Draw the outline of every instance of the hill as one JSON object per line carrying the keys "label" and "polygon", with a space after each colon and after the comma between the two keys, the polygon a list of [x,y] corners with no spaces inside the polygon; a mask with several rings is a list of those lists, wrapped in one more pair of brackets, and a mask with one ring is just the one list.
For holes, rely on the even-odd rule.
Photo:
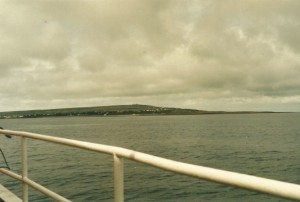
{"label": "hill", "polygon": [[133,104],[135,105],[124,105],[106,106],[88,107],[70,108],[52,109],[38,110],[18,111],[4,112],[0,112],[0,118],[34,118],[41,117],[62,116],[101,116],[124,115],[168,115],[191,114],[198,114],[205,111],[196,110],[192,109],[185,109],[164,107],[160,107],[145,105]]}
{"label": "hill", "polygon": [[145,105],[133,104],[135,105],[124,105],[104,106],[90,107],[68,108],[54,109],[36,110],[18,111],[4,112],[0,112],[0,118],[4,119],[5,118],[29,118],[48,117],[71,116],[106,116],[129,115],[191,115],[210,114],[247,113],[271,113],[269,112],[235,112],[213,111],[207,111],[192,109],[187,109],[164,107],[160,107]]}

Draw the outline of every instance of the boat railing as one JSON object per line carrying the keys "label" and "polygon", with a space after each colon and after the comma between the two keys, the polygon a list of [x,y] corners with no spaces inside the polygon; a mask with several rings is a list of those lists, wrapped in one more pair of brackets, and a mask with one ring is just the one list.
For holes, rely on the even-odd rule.
{"label": "boat railing", "polygon": [[0,168],[0,172],[15,179],[20,181],[22,184],[22,201],[27,202],[28,200],[28,188],[29,186],[37,190],[56,201],[60,201],[64,202],[71,201],[64,197],[31,180],[28,176],[27,147],[27,140],[31,139],[64,145],[86,150],[112,155],[114,167],[114,198],[116,202],[124,201],[124,174],[123,163],[124,159],[127,159],[139,162],[161,169],[180,174],[205,180],[218,183],[232,186],[267,194],[292,200],[300,201],[300,185],[269,179],[217,169],[190,164],[180,162],[159,157],[131,150],[119,147],[105,145],[69,139],[32,133],[6,130],[0,130],[0,134],[20,137],[21,147],[21,153],[22,173],[18,174],[4,168]]}

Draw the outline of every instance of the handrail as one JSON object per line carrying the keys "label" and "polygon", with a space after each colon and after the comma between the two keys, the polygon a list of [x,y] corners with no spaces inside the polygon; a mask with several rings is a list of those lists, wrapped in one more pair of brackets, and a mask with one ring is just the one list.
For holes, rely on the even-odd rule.
{"label": "handrail", "polygon": [[23,201],[28,201],[28,191],[26,187],[28,185],[50,197],[58,201],[70,201],[27,178],[27,147],[26,140],[27,138],[49,142],[78,148],[91,151],[109,154],[113,155],[114,163],[114,193],[115,201],[124,201],[123,168],[123,160],[124,158],[139,162],[168,171],[218,183],[224,184],[263,193],[269,194],[275,196],[293,200],[300,200],[300,185],[269,179],[243,174],[206,167],[190,164],[175,161],[135,151],[119,147],[74,140],[63,138],[18,131],[4,130],[0,130],[0,134],[5,135],[19,136],[22,141],[22,165],[23,171],[21,176],[14,173],[3,168],[0,168],[0,172],[21,181],[23,184]]}

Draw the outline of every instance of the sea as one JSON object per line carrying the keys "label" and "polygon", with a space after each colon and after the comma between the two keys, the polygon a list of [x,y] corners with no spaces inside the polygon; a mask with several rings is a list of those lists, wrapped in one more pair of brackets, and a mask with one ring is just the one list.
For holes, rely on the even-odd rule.
{"label": "sea", "polygon": [[[53,118],[13,119],[1,119],[0,124],[4,129],[30,132],[85,141],[122,147],[182,162],[269,178],[294,183],[300,184],[300,113],[267,113],[265,114],[237,114],[166,116],[67,117]],[[113,201],[113,159],[111,155],[91,152],[35,140],[28,140],[28,160],[29,178],[73,201],[83,202],[104,201]],[[201,201],[224,202],[240,201],[247,202],[278,202],[287,200],[271,196],[172,173],[128,160],[124,160],[124,194],[125,201],[144,202],[150,201],[183,202],[197,202]],[[20,138],[16,137],[9,139],[1,136],[0,146],[6,157],[12,171],[21,173],[20,146]],[[0,175],[0,182],[20,197],[22,188],[19,182],[6,176]],[[52,200],[30,188],[29,197],[31,202],[47,202]],[[0,158],[1,167],[5,165],[1,156]]]}

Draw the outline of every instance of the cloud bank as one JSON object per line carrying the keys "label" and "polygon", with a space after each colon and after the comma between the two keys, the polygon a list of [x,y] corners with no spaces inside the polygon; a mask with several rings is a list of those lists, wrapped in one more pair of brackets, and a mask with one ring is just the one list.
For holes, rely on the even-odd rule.
{"label": "cloud bank", "polygon": [[42,0],[31,3],[25,1],[5,0],[0,2],[0,81],[2,85],[0,92],[0,111],[31,109],[139,103],[156,105],[194,108],[210,110],[253,110],[300,111],[300,2],[295,0],[268,0],[256,1],[250,0],[200,1],[146,1],[132,0],[124,1],[116,0],[110,1]]}

